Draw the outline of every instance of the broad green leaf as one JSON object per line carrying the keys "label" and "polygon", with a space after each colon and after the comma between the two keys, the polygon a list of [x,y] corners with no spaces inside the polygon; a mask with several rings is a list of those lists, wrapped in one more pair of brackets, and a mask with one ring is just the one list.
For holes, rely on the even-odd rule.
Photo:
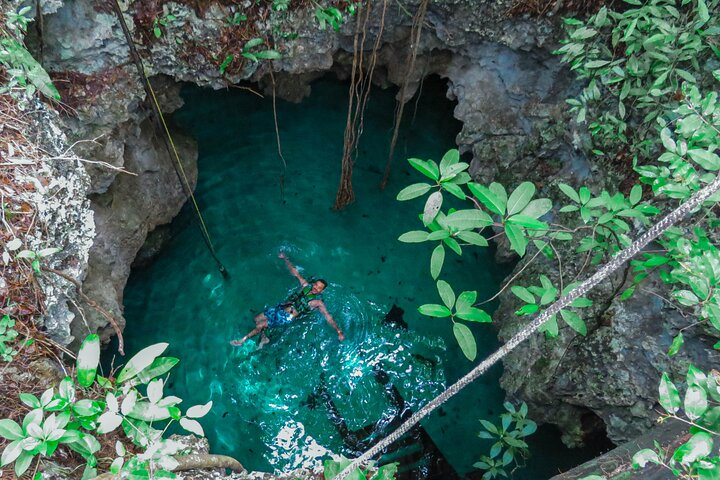
{"label": "broad green leaf", "polygon": [[161,407],[145,401],[138,401],[128,415],[131,418],[148,422],[164,420],[171,418],[170,407]]}
{"label": "broad green leaf", "polygon": [[562,192],[572,200],[577,203],[581,203],[580,198],[578,194],[572,187],[568,185],[563,183],[559,183],[558,186]]}
{"label": "broad green leaf", "polygon": [[449,231],[445,230],[437,230],[427,235],[427,240],[430,241],[443,240],[449,238],[451,235]]}
{"label": "broad green leaf", "polygon": [[686,443],[677,448],[672,458],[684,465],[688,465],[698,460],[707,456],[712,452],[713,440],[710,434],[706,432],[697,432]]}
{"label": "broad green leaf", "polygon": [[694,385],[688,387],[684,401],[684,409],[685,413],[690,420],[693,421],[701,417],[706,412],[708,407],[707,394],[704,388]]}
{"label": "broad green leaf", "polygon": [[453,212],[446,217],[446,224],[451,228],[461,230],[466,230],[479,228],[483,228],[492,224],[493,222],[490,216],[481,210],[475,209],[464,209]]}
{"label": "broad green leaf", "polygon": [[100,340],[98,334],[90,334],[82,343],[77,359],[77,375],[78,383],[80,387],[86,388],[93,384],[100,358]]}
{"label": "broad green leaf", "polygon": [[447,238],[443,240],[443,241],[446,245],[458,255],[462,255],[462,250],[458,242],[453,238]]}
{"label": "broad green leaf", "polygon": [[470,361],[474,361],[477,355],[477,346],[473,335],[470,329],[464,324],[456,322],[453,326],[453,332],[463,353]]}
{"label": "broad green leaf", "polygon": [[204,437],[204,432],[200,423],[195,420],[192,420],[187,418],[183,418],[179,421],[182,428],[201,437]]}
{"label": "broad green leaf", "polygon": [[400,241],[406,243],[420,243],[426,241],[429,234],[425,231],[411,231],[403,234],[397,239]]}
{"label": "broad green leaf", "polygon": [[399,463],[392,463],[381,466],[375,474],[370,480],[395,480],[398,468]]}
{"label": "broad green leaf", "polygon": [[443,201],[443,197],[442,192],[436,191],[431,194],[428,198],[425,205],[423,213],[423,223],[426,225],[430,224],[434,220],[441,208]]}
{"label": "broad green leaf", "polygon": [[413,167],[424,175],[432,179],[437,181],[439,178],[439,169],[437,165],[431,160],[425,161],[420,159],[414,158],[409,158],[408,161]]}
{"label": "broad green leaf", "polygon": [[473,306],[477,299],[477,291],[463,291],[458,297],[455,306],[457,313],[468,311]]}
{"label": "broad green leaf", "polygon": [[511,248],[518,253],[521,257],[525,255],[526,249],[528,242],[526,237],[522,228],[516,225],[510,224],[505,224],[505,232],[507,237],[511,244]]}
{"label": "broad green leaf", "polygon": [[173,368],[179,361],[179,358],[169,357],[158,357],[147,367],[137,374],[137,376],[132,380],[131,384],[147,383],[156,377],[163,375]]}
{"label": "broad green leaf", "polygon": [[450,285],[446,281],[442,280],[437,280],[437,288],[440,296],[444,304],[445,304],[451,311],[455,303],[455,295]]}
{"label": "broad green leaf", "polygon": [[507,221],[508,223],[521,226],[521,227],[538,230],[543,230],[548,228],[548,225],[546,223],[529,216],[524,215],[520,214],[516,214],[508,218]]}
{"label": "broad green leaf", "polygon": [[459,155],[459,151],[456,149],[449,149],[444,155],[440,162],[439,169],[441,175],[445,175],[445,173],[450,166],[458,164],[460,156]]}
{"label": "broad green leaf", "polygon": [[515,285],[511,287],[512,293],[516,296],[522,300],[527,303],[534,304],[535,302],[535,297],[526,287]]}
{"label": "broad green leaf", "polygon": [[519,213],[522,215],[537,219],[538,218],[544,215],[552,209],[552,201],[549,199],[543,198],[545,199],[536,199],[529,202],[528,205]]}
{"label": "broad green leaf", "polygon": [[0,467],[3,467],[13,462],[23,451],[23,447],[22,440],[15,440],[6,446],[4,450],[0,459]]}
{"label": "broad green leaf", "polygon": [[637,205],[635,204],[639,203],[642,198],[642,186],[640,185],[634,185],[631,191],[629,196],[629,200],[632,205]]}
{"label": "broad green leaf", "polygon": [[518,213],[524,209],[529,203],[535,192],[535,187],[533,183],[529,182],[523,182],[511,193],[507,203],[507,215],[513,215]]}
{"label": "broad green leaf", "polygon": [[715,171],[720,169],[720,157],[716,154],[703,149],[690,149],[687,153],[692,159],[694,161],[703,168],[710,171]]}
{"label": "broad green leaf", "polygon": [[433,279],[437,279],[442,269],[445,257],[445,250],[442,243],[437,245],[433,251],[431,258],[430,272]]}
{"label": "broad green leaf", "polygon": [[486,238],[482,235],[476,232],[472,231],[461,231],[456,234],[457,238],[463,241],[473,245],[484,247],[488,247],[488,242]]}
{"label": "broad green leaf", "polygon": [[281,58],[282,58],[282,56],[278,51],[274,50],[268,50],[264,51],[256,52],[255,55],[258,59],[266,59],[275,60]]}
{"label": "broad green leaf", "polygon": [[136,376],[141,371],[151,365],[156,358],[165,351],[168,346],[168,343],[158,343],[145,348],[132,357],[120,372],[117,377],[117,382],[119,384]]}
{"label": "broad green leaf", "polygon": [[666,411],[672,414],[676,413],[680,407],[680,397],[677,389],[673,383],[670,380],[667,373],[663,373],[659,387],[659,402]]}
{"label": "broad green leaf", "polygon": [[462,189],[459,185],[447,182],[442,184],[442,188],[446,191],[450,193],[461,200],[465,200],[466,196]]}
{"label": "broad green leaf", "polygon": [[429,191],[433,187],[429,184],[425,183],[416,183],[405,188],[398,193],[396,199],[400,201],[404,201],[412,199],[423,195]]}
{"label": "broad green leaf", "polygon": [[574,330],[582,336],[586,336],[587,332],[587,328],[585,323],[578,314],[574,312],[566,310],[561,310],[560,314],[567,324]]}
{"label": "broad green leaf", "polygon": [[651,449],[644,449],[639,451],[633,455],[632,460],[633,468],[644,468],[648,462],[656,464],[659,464],[661,460],[657,453]]}
{"label": "broad green leaf", "polygon": [[205,416],[210,410],[214,402],[210,401],[203,405],[198,405],[191,407],[187,410],[186,415],[189,418],[201,418]]}
{"label": "broad green leaf", "polygon": [[35,454],[31,453],[28,449],[24,449],[27,451],[22,452],[15,461],[15,473],[18,478],[22,476],[26,472],[30,466],[34,458]]}
{"label": "broad green leaf", "polygon": [[506,201],[489,188],[476,183],[469,183],[467,186],[473,195],[489,210],[493,213],[501,215],[505,214]]}
{"label": "broad green leaf", "polygon": [[451,311],[446,307],[442,305],[434,304],[424,304],[426,305],[421,305],[418,309],[419,312],[424,315],[438,318],[451,317]]}
{"label": "broad green leaf", "polygon": [[110,412],[104,412],[98,419],[98,426],[96,430],[98,434],[105,434],[114,431],[122,422],[124,418],[116,413]]}
{"label": "broad green leaf", "polygon": [[2,419],[0,422],[0,436],[8,440],[12,441],[24,438],[24,435],[22,429],[19,424],[14,421],[10,419]]}
{"label": "broad green leaf", "polygon": [[460,318],[464,320],[471,321],[475,322],[488,323],[492,322],[492,317],[483,310],[472,306],[469,310],[462,311],[458,311],[456,315]]}
{"label": "broad green leaf", "polygon": [[684,342],[684,338],[682,334],[682,331],[675,336],[668,352],[668,356],[671,357],[678,353],[679,350],[682,346]]}
{"label": "broad green leaf", "polygon": [[36,409],[41,407],[40,401],[35,395],[28,393],[19,393],[19,397],[22,403],[33,409]]}

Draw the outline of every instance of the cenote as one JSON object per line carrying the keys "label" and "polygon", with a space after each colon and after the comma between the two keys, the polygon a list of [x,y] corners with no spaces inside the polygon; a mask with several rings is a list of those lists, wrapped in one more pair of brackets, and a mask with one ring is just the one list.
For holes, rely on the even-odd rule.
{"label": "cenote", "polygon": [[[212,411],[202,422],[213,452],[231,454],[251,470],[285,470],[314,465],[331,453],[357,456],[365,438],[389,433],[396,419],[418,408],[471,368],[455,341],[449,321],[424,317],[417,312],[418,304],[438,301],[437,291],[428,271],[432,245],[398,243],[399,234],[420,227],[421,201],[397,203],[395,196],[402,187],[421,180],[404,161],[408,157],[439,159],[453,145],[461,126],[452,116],[453,105],[444,97],[446,87],[437,77],[426,80],[420,101],[408,104],[390,182],[383,192],[379,188],[392,130],[395,90],[372,90],[353,176],[356,201],[340,212],[332,209],[339,177],[348,85],[327,78],[313,83],[313,94],[299,105],[278,100],[277,117],[287,169],[281,186],[282,164],[277,151],[271,100],[243,90],[213,91],[188,86],[183,89],[184,105],[171,120],[199,142],[199,177],[196,195],[219,255],[232,277],[224,281],[206,249],[188,204],[171,225],[172,237],[151,266],[135,269],[125,291],[126,340],[128,355],[154,342],[170,342],[168,353],[182,360],[170,378],[170,388],[187,406],[213,401]],[[426,436],[395,451],[395,460],[416,462],[432,478],[450,478],[473,471],[472,464],[489,451],[490,443],[477,437],[480,417],[497,422],[504,397],[498,383],[500,372],[497,368],[449,402],[422,424]],[[283,250],[305,275],[328,279],[324,300],[347,337],[343,343],[318,313],[270,333],[271,343],[261,350],[253,340],[238,348],[228,344],[253,328],[252,316],[284,299],[297,284],[277,255]],[[449,254],[443,275],[457,290],[478,290],[480,299],[494,295],[509,267],[495,265],[492,250],[475,249],[460,257]],[[546,478],[595,454],[564,449],[554,430],[542,428],[530,441],[531,456],[525,469],[515,472],[514,478]],[[473,323],[481,358],[498,345],[492,325]],[[418,457],[431,444],[450,466],[438,474],[429,455]],[[394,305],[404,310],[405,328],[382,321]]]}

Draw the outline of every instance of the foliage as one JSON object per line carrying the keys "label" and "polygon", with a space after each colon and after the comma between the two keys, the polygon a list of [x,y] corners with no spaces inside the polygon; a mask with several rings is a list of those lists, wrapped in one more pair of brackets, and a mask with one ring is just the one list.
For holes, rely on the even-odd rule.
{"label": "foliage", "polygon": [[239,12],[235,12],[232,16],[228,16],[225,22],[229,25],[236,26],[242,24],[243,21],[244,23],[248,19],[246,14],[242,14]]}
{"label": "foliage", "polygon": [[[345,21],[345,16],[341,10],[334,6],[322,6],[316,3],[315,16],[319,26],[320,30],[325,30],[328,25],[333,28],[333,30],[338,31],[340,27]],[[356,13],[357,7],[356,2],[351,2],[345,9],[345,13],[350,16],[352,16]]]}
{"label": "foliage", "polygon": [[272,5],[273,10],[278,11],[284,11],[288,10],[290,3],[291,0],[273,0]]}
{"label": "foliage", "polygon": [[557,52],[578,76],[589,81],[578,99],[567,100],[579,123],[589,120],[589,127],[598,148],[615,150],[624,145],[632,146],[632,153],[642,158],[651,157],[658,126],[654,121],[661,117],[667,117],[682,104],[681,83],[698,84],[703,81],[702,67],[720,51],[712,39],[720,33],[719,16],[708,13],[718,9],[718,0],[651,0],[644,2],[637,0],[624,0],[628,8],[616,12],[604,7],[586,21],[565,18],[568,37]]}
{"label": "foliage", "polygon": [[[256,62],[262,59],[266,59],[273,60],[281,58],[281,54],[274,49],[259,50],[255,47],[262,45],[266,42],[260,38],[253,38],[246,43],[243,48],[242,56]],[[255,49],[255,51],[251,50]]]}
{"label": "foliage", "polygon": [[166,28],[170,22],[175,20],[177,18],[173,15],[169,14],[164,16],[154,18],[152,28],[154,36],[159,39],[163,36],[163,28]]}
{"label": "foliage", "polygon": [[0,65],[6,69],[8,76],[7,84],[0,86],[0,94],[9,93],[19,99],[22,95],[27,99],[32,98],[38,91],[48,98],[60,101],[60,95],[50,79],[47,73],[42,67],[32,56],[25,47],[22,40],[27,31],[28,23],[32,20],[25,15],[31,10],[31,6],[26,6],[17,11],[6,12],[7,19],[4,27],[0,27]]}
{"label": "foliage", "polygon": [[[643,449],[633,455],[633,467],[637,469],[643,468],[649,463],[661,465],[671,471],[675,477],[710,479],[720,477],[720,457],[712,454],[714,441],[713,436],[720,435],[720,373],[714,370],[708,375],[690,364],[685,381],[687,388],[682,401],[678,389],[670,379],[667,373],[663,373],[659,388],[659,401],[666,413],[659,420],[675,419],[689,424],[691,437],[670,453],[656,443],[654,449]],[[681,409],[685,418],[678,415]]]}
{"label": "foliage", "polygon": [[[348,476],[348,480],[391,480],[396,478],[398,463],[392,463],[375,468],[374,464],[365,469],[357,469]],[[324,480],[332,480],[352,462],[346,458],[341,456],[339,460],[326,460],[324,463]]]}
{"label": "foliage", "polygon": [[0,358],[6,362],[10,362],[18,352],[14,349],[13,345],[19,333],[14,329],[15,325],[15,321],[7,314],[0,317]]}
{"label": "foliage", "polygon": [[518,409],[509,402],[504,402],[505,413],[501,414],[501,425],[496,425],[486,420],[480,420],[484,430],[479,433],[479,438],[495,440],[488,455],[483,455],[480,461],[472,465],[479,469],[486,470],[481,479],[486,480],[501,476],[508,477],[508,471],[514,466],[520,465],[529,454],[529,447],[523,439],[534,433],[537,429],[535,422],[526,418],[528,411],[527,405],[523,402]]}
{"label": "foliage", "polygon": [[0,419],[0,435],[11,442],[4,450],[0,462],[2,468],[14,462],[15,473],[19,476],[26,472],[35,459],[52,456],[62,444],[81,455],[86,461],[85,478],[96,476],[97,454],[102,446],[96,436],[114,434],[122,430],[126,439],[140,449],[141,453],[131,453],[124,442],[116,441],[116,458],[109,469],[112,474],[125,473],[132,478],[174,478],[172,471],[178,464],[173,456],[182,454],[183,444],[162,437],[175,420],[187,431],[204,437],[203,429],[197,420],[209,412],[213,402],[191,407],[183,415],[178,405],[183,400],[174,396],[164,396],[165,381],[160,377],[166,375],[178,362],[177,358],[160,356],[168,346],[164,343],[152,345],[138,352],[119,372],[115,379],[103,377],[97,373],[100,354],[100,338],[94,334],[86,338],[79,351],[74,376],[65,377],[56,388],[50,387],[39,398],[29,393],[20,393],[20,400],[31,409],[19,424],[9,419]]}

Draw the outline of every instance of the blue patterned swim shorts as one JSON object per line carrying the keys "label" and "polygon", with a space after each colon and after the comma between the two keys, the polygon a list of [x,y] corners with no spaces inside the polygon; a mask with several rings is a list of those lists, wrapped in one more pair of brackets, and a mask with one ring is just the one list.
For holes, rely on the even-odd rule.
{"label": "blue patterned swim shorts", "polygon": [[268,327],[272,328],[274,327],[283,326],[291,323],[294,319],[290,313],[285,310],[282,306],[279,305],[274,307],[269,307],[264,310],[264,314],[268,320]]}

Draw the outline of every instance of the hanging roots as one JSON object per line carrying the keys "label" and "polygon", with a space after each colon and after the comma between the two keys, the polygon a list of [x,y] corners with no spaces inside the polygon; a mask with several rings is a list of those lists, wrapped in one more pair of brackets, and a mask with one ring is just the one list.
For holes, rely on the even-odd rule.
{"label": "hanging roots", "polygon": [[419,46],[422,29],[429,0],[423,0],[419,6],[413,21],[410,37],[411,41],[410,50],[406,62],[406,72],[403,84],[399,93],[399,97],[396,104],[394,129],[385,170],[380,186],[381,190],[386,187],[390,174],[392,162],[397,141],[405,104],[405,96],[408,88],[410,76],[414,70],[415,63]]}
{"label": "hanging roots", "polygon": [[[369,96],[372,78],[377,60],[377,52],[379,48],[383,33],[388,0],[384,0],[379,31],[371,53],[368,71],[364,74],[364,47],[367,31],[367,26],[371,13],[371,6],[372,0],[367,0],[358,15],[354,40],[354,52],[349,93],[348,110],[344,139],[341,178],[334,206],[335,209],[341,209],[353,202],[355,198],[352,186],[353,155],[357,152],[357,145],[363,130],[364,112]],[[365,15],[361,21],[361,14]]]}

